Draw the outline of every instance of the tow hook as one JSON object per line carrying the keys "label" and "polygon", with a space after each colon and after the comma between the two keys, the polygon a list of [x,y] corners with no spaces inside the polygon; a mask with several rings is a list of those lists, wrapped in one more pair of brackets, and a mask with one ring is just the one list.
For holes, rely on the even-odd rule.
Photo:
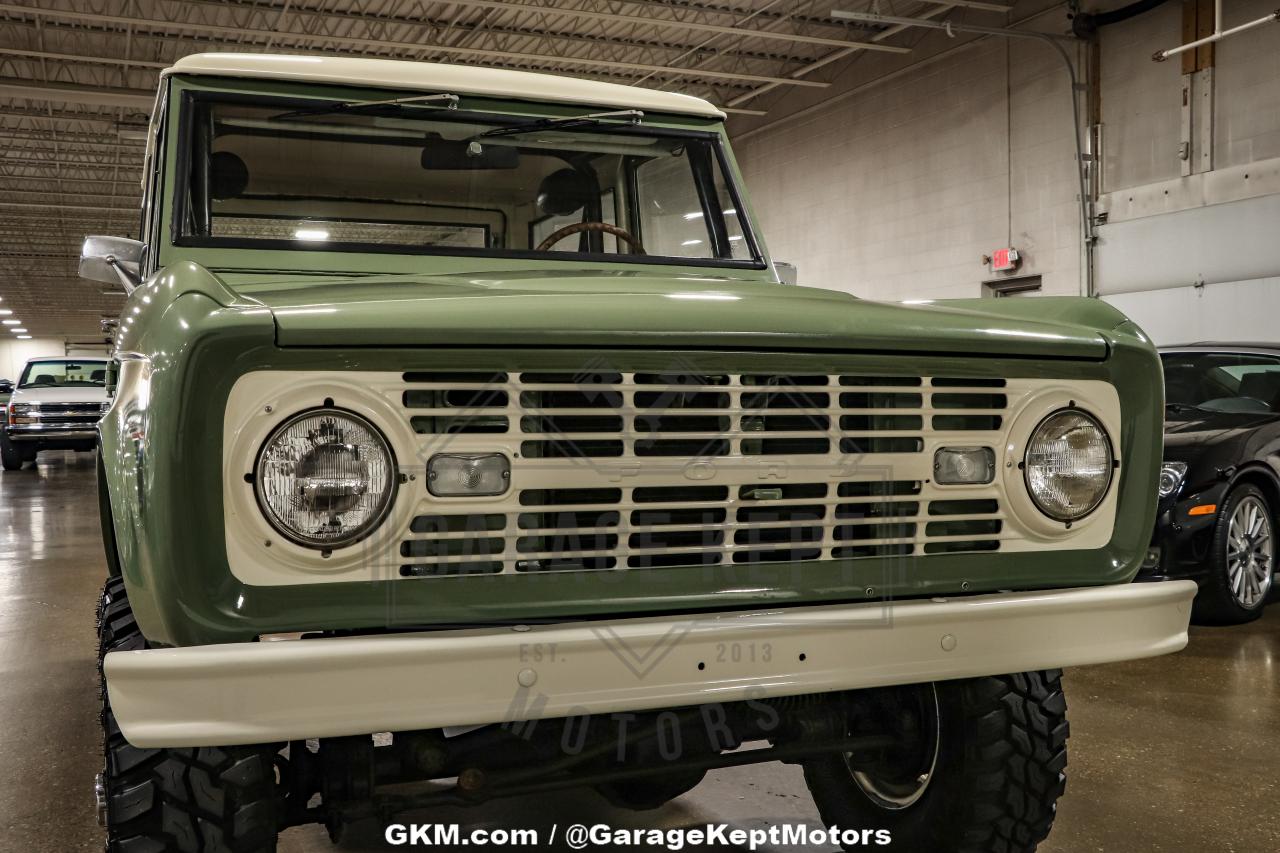
{"label": "tow hook", "polygon": [[94,786],[94,797],[97,815],[97,819],[100,826],[106,827],[108,814],[106,790],[105,782],[103,773],[99,773],[95,775]]}

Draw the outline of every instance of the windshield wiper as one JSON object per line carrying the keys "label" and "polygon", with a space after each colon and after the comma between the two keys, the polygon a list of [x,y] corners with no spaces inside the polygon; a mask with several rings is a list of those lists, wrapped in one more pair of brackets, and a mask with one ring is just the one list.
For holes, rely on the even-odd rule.
{"label": "windshield wiper", "polygon": [[378,108],[413,106],[439,103],[443,104],[445,109],[456,109],[460,97],[453,94],[432,94],[374,101],[352,101],[331,103],[316,107],[292,111],[273,116],[271,120],[286,120],[294,118],[347,113],[358,113]]}
{"label": "windshield wiper", "polygon": [[1166,402],[1165,407],[1167,410],[1180,411],[1212,412],[1214,410],[1206,409],[1197,405],[1179,402]]}
{"label": "windshield wiper", "polygon": [[528,123],[494,128],[479,134],[476,138],[486,138],[515,135],[546,130],[599,125],[611,122],[618,122],[629,125],[638,125],[643,121],[644,113],[639,110],[622,110],[617,111],[589,114],[573,117],[540,119]]}

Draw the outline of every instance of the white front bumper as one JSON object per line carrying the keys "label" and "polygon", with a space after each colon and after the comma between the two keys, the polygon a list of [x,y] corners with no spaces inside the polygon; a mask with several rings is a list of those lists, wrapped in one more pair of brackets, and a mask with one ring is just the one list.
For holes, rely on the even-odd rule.
{"label": "white front bumper", "polygon": [[105,671],[111,703],[126,739],[140,747],[242,744],[642,710],[1000,674],[1156,656],[1184,648],[1195,583],[1176,582],[940,599],[825,606],[346,638],[308,639],[120,652],[106,655]]}

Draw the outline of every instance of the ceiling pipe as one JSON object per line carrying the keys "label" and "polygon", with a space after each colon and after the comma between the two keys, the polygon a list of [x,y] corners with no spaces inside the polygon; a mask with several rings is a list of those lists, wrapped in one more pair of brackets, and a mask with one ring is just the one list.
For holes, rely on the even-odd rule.
{"label": "ceiling pipe", "polygon": [[1081,39],[1091,39],[1099,28],[1122,22],[1163,5],[1169,0],[1139,0],[1126,6],[1108,12],[1094,13],[1077,13],[1072,18],[1072,26],[1074,34]]}
{"label": "ceiling pipe", "polygon": [[1223,29],[1223,23],[1222,0],[1215,0],[1215,27],[1212,35],[1171,49],[1156,52],[1152,57],[1153,61],[1161,62],[1171,57],[1199,47],[1205,45],[1214,43],[1226,37],[1252,29],[1267,23],[1280,22],[1280,8],[1267,15],[1229,29]]}

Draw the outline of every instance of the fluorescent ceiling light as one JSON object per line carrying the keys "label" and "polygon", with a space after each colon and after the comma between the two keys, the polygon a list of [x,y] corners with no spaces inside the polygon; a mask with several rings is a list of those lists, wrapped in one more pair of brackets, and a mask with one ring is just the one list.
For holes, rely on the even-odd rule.
{"label": "fluorescent ceiling light", "polygon": [[32,338],[32,336],[28,334],[23,334],[25,335],[20,335],[16,336],[20,339],[23,339],[28,340]]}
{"label": "fluorescent ceiling light", "polygon": [[700,211],[696,212],[692,212],[684,214],[683,217],[686,220],[692,220],[703,217],[704,214]]}
{"label": "fluorescent ceiling light", "polygon": [[315,228],[297,228],[294,232],[294,238],[298,240],[309,241],[327,241],[331,235],[327,230]]}
{"label": "fluorescent ceiling light", "polygon": [[0,315],[4,315],[7,316],[13,313],[11,309],[0,309]]}
{"label": "fluorescent ceiling light", "polygon": [[26,333],[28,330],[22,327],[16,327],[10,330],[15,333]]}
{"label": "fluorescent ceiling light", "polygon": [[701,245],[703,241],[699,239],[693,239],[682,242],[681,246],[692,246]]}
{"label": "fluorescent ceiling light", "polygon": [[729,236],[728,240],[732,242],[733,241],[740,241],[744,239],[742,235]]}
{"label": "fluorescent ceiling light", "polygon": [[0,322],[4,325],[21,325],[21,321],[17,319],[6,319]]}

